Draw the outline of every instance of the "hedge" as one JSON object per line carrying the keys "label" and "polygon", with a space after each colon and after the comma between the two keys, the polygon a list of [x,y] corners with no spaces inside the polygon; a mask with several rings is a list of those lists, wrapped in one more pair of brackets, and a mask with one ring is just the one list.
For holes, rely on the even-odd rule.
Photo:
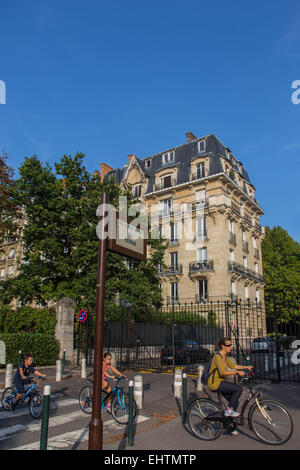
{"label": "hedge", "polygon": [[6,348],[6,363],[13,363],[15,368],[18,364],[18,354],[21,349],[23,356],[28,353],[33,355],[35,366],[46,366],[55,364],[59,353],[59,344],[54,335],[49,335],[34,333],[0,333],[0,340],[5,342]]}
{"label": "hedge", "polygon": [[53,335],[55,334],[56,314],[54,309],[36,309],[28,306],[24,306],[14,310],[13,310],[8,307],[4,306],[0,308],[0,333],[11,333],[26,332]]}

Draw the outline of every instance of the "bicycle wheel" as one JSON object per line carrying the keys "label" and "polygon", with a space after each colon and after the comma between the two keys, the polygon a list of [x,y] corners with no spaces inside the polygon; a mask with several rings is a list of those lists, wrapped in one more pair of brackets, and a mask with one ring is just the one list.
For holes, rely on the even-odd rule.
{"label": "bicycle wheel", "polygon": [[252,429],[257,437],[264,442],[271,445],[281,445],[289,440],[293,432],[293,421],[289,412],[279,403],[272,400],[263,400],[259,402],[260,406],[254,405],[250,411],[249,422],[250,429]]}
{"label": "bicycle wheel", "polygon": [[81,408],[83,412],[87,414],[91,414],[92,412],[93,394],[93,390],[91,386],[86,386],[81,389],[79,396],[79,403]]}
{"label": "bicycle wheel", "polygon": [[[190,405],[187,411],[187,420],[189,427],[190,431],[198,438],[204,440],[214,440],[218,438],[223,432],[222,411],[219,407],[214,401],[205,398],[201,398],[193,401]],[[212,421],[206,418],[213,418],[215,415],[216,421]],[[220,420],[217,419],[220,416]]]}
{"label": "bicycle wheel", "polygon": [[[113,399],[111,407],[113,418],[120,424],[127,424],[129,419],[129,394],[125,393],[121,393],[116,395]],[[135,418],[137,411],[137,406],[135,400],[133,400],[133,419]]]}
{"label": "bicycle wheel", "polygon": [[31,416],[35,419],[41,418],[40,417],[42,413],[42,395],[38,392],[36,392],[32,394],[29,401],[29,409]]}
{"label": "bicycle wheel", "polygon": [[4,410],[10,410],[11,408],[12,401],[15,396],[15,391],[12,387],[8,387],[3,391],[2,398],[2,406]]}

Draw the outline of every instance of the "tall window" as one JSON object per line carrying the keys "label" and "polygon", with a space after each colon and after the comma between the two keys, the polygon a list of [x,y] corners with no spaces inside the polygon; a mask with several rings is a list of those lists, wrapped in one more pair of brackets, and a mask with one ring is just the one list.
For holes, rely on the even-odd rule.
{"label": "tall window", "polygon": [[170,226],[170,243],[176,243],[178,239],[177,227],[177,223],[171,223]]}
{"label": "tall window", "polygon": [[8,269],[8,277],[11,278],[13,277],[14,267],[15,266],[9,266]]}
{"label": "tall window", "polygon": [[245,285],[244,289],[245,295],[245,299],[246,301],[249,300],[249,290],[247,285]]}
{"label": "tall window", "polygon": [[166,216],[171,214],[173,209],[173,201],[171,197],[160,202],[160,206],[162,215]]}
{"label": "tall window", "polygon": [[201,207],[205,205],[206,194],[206,190],[205,189],[203,190],[196,191],[196,201],[197,205]]}
{"label": "tall window", "polygon": [[4,280],[5,276],[5,270],[3,267],[0,272],[0,279],[3,280]]}
{"label": "tall window", "polygon": [[247,257],[243,256],[243,265],[246,270],[247,268]]}
{"label": "tall window", "polygon": [[166,175],[168,176],[161,177],[160,180],[160,188],[163,189],[167,188],[172,186],[172,175]]}
{"label": "tall window", "polygon": [[141,185],[139,184],[134,186],[133,186],[132,190],[132,194],[134,198],[137,198],[141,196]]}
{"label": "tall window", "polygon": [[235,258],[234,254],[234,250],[230,249],[230,262],[234,262],[234,258]]}
{"label": "tall window", "polygon": [[204,303],[208,301],[208,284],[206,279],[200,279],[198,282],[198,288],[199,302],[204,302]]}
{"label": "tall window", "polygon": [[171,303],[179,302],[178,301],[178,284],[177,282],[174,282],[170,283],[170,297]]}
{"label": "tall window", "polygon": [[206,163],[202,162],[198,164],[197,165],[196,169],[197,171],[196,176],[197,174],[197,179],[204,178],[205,176],[205,164]]}
{"label": "tall window", "polygon": [[205,216],[203,217],[198,217],[197,220],[197,240],[206,238],[207,233],[206,226],[206,218]]}
{"label": "tall window", "polygon": [[170,263],[171,267],[173,270],[177,270],[178,268],[178,252],[174,252],[170,253]]}
{"label": "tall window", "polygon": [[11,249],[9,253],[9,254],[8,258],[11,259],[15,257],[15,250],[13,249]]}
{"label": "tall window", "polygon": [[207,249],[205,246],[204,248],[198,249],[198,254],[197,252],[198,256],[198,263],[206,263],[207,261]]}
{"label": "tall window", "polygon": [[233,281],[231,281],[231,294],[233,299],[237,298],[236,297],[236,283]]}
{"label": "tall window", "polygon": [[206,148],[206,144],[205,140],[200,140],[202,141],[198,141],[198,151],[199,153],[204,152]]}

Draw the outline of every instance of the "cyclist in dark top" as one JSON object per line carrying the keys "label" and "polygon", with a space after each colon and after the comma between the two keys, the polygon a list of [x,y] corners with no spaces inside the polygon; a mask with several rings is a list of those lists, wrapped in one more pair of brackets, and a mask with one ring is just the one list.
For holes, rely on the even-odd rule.
{"label": "cyclist in dark top", "polygon": [[14,376],[13,383],[17,391],[17,395],[12,405],[12,410],[14,411],[18,403],[22,396],[26,393],[24,385],[30,383],[30,381],[28,378],[30,374],[34,374],[40,377],[45,377],[47,376],[42,374],[32,366],[33,361],[33,357],[31,354],[27,354],[24,359],[24,362],[20,364]]}

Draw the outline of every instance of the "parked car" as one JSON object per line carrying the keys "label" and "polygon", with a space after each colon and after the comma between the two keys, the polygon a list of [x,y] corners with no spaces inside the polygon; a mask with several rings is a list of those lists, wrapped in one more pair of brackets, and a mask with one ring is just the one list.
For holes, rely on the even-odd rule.
{"label": "parked car", "polygon": [[[188,365],[194,363],[202,362],[206,362],[210,359],[211,355],[209,349],[203,347],[199,345],[197,341],[193,340],[182,340],[178,341],[175,341],[175,365]],[[173,349],[171,344],[164,346],[161,352],[161,361],[162,365],[173,364]]]}
{"label": "parked car", "polygon": [[264,351],[271,352],[275,350],[275,342],[273,338],[267,337],[260,337],[254,339],[251,345],[251,352],[260,352]]}

